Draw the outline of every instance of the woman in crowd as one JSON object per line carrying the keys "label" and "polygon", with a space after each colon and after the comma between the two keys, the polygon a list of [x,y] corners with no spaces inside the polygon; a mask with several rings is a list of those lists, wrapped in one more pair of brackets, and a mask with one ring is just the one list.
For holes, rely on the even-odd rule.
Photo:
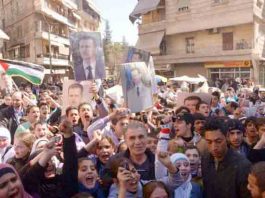
{"label": "woman in crowd", "polygon": [[11,165],[5,164],[0,164],[0,198],[7,198],[11,197],[18,198],[33,198],[26,192],[25,191],[19,176],[15,169]]}
{"label": "woman in crowd", "polygon": [[0,161],[2,163],[6,163],[7,160],[13,157],[14,157],[15,153],[13,146],[11,144],[11,136],[9,130],[4,127],[0,127],[0,158],[1,156]]}
{"label": "woman in crowd", "polygon": [[170,193],[166,186],[163,182],[159,181],[151,181],[147,183],[146,183],[143,188],[143,198],[168,198],[170,197]]}
{"label": "woman in crowd", "polygon": [[17,171],[19,172],[26,164],[30,155],[33,144],[35,140],[35,136],[30,133],[18,133],[16,136],[15,134],[14,143],[15,156],[6,162],[14,166]]}
{"label": "woman in crowd", "polygon": [[[169,157],[169,154],[164,152],[160,152],[158,155],[158,159],[161,163],[162,164],[157,163],[156,170],[156,172],[159,172],[164,173],[163,168],[167,168],[168,170],[168,176],[164,176],[163,178],[157,178],[164,182],[169,188],[172,196],[175,198],[181,197],[182,198],[202,198],[203,196],[201,187],[196,183],[192,182],[191,169],[189,160],[186,155],[185,155],[181,153],[175,153]],[[160,166],[163,165],[164,167]]]}

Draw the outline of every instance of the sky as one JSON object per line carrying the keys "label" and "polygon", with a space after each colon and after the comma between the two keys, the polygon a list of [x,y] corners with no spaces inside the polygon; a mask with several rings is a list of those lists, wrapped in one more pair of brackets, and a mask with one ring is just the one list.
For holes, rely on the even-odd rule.
{"label": "sky", "polygon": [[131,45],[135,45],[135,44],[137,40],[138,36],[137,24],[132,24],[129,19],[129,14],[132,12],[138,1],[136,0],[93,0],[95,4],[100,11],[103,18],[102,23],[102,28],[105,29],[105,20],[109,20],[110,28],[112,32],[112,41],[117,42],[121,42],[124,35],[125,37],[127,42]]}

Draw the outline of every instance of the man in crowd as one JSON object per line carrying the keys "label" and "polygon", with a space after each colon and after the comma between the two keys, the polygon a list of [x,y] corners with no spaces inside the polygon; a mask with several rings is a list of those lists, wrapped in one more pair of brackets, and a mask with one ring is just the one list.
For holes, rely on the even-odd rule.
{"label": "man in crowd", "polygon": [[175,152],[183,152],[188,145],[195,145],[203,156],[207,150],[207,148],[205,140],[198,133],[194,133],[194,117],[189,113],[184,112],[186,113],[180,113],[173,117],[175,133],[176,133],[174,140],[171,140],[169,144],[173,147],[175,147]]}
{"label": "man in crowd", "polygon": [[201,102],[197,104],[196,109],[197,112],[202,114],[205,118],[208,118],[210,113],[210,111],[209,106],[206,102],[202,101]]}
{"label": "man in crowd", "polygon": [[228,129],[227,138],[230,148],[246,157],[248,157],[250,147],[244,142],[244,137],[243,139],[244,133],[244,128],[242,124],[238,120],[234,119],[229,119],[226,124]]}
{"label": "man in crowd", "polygon": [[3,109],[12,105],[12,98],[10,94],[6,94],[4,97],[4,101],[0,106],[0,111]]}
{"label": "man in crowd", "polygon": [[25,115],[25,111],[23,108],[23,96],[22,92],[17,91],[12,94],[12,105],[0,111],[0,125],[4,126],[5,127],[10,131],[11,135],[12,143],[14,139],[14,135],[17,128],[20,123],[20,119]]}
{"label": "man in crowd", "polygon": [[138,121],[131,121],[128,125],[124,136],[125,140],[126,145],[127,143],[128,149],[123,153],[121,153],[116,156],[115,156],[110,160],[115,160],[115,157],[123,156],[131,160],[139,174],[141,175],[141,179],[144,180],[154,180],[155,178],[155,169],[154,165],[155,159],[155,155],[148,149],[147,148],[147,132],[146,128],[144,124]]}
{"label": "man in crowd", "polygon": [[205,126],[205,138],[207,142],[209,154],[203,157],[202,162],[202,173],[204,186],[205,196],[211,198],[209,197],[228,198],[238,198],[251,197],[247,189],[247,180],[248,174],[250,170],[251,163],[243,156],[229,148],[226,138],[228,132],[222,120],[214,118],[208,120]]}

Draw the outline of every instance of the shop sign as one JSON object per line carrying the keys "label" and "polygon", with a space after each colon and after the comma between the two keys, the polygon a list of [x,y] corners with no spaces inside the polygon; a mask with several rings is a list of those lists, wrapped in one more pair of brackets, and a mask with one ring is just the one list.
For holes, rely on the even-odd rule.
{"label": "shop sign", "polygon": [[224,68],[231,67],[229,68],[240,67],[251,67],[251,62],[250,60],[246,60],[244,61],[235,61],[219,62],[211,62],[205,63],[205,68]]}

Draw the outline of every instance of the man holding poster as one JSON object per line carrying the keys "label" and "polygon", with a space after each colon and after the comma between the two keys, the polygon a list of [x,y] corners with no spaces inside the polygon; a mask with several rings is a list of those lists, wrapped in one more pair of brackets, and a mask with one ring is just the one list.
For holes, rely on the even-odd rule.
{"label": "man holding poster", "polygon": [[78,81],[97,79],[101,79],[105,78],[104,58],[102,48],[101,46],[100,33],[93,32],[89,33],[83,32],[78,32],[80,33],[75,33],[71,35],[70,39],[71,41],[71,45],[73,52],[75,79]]}

